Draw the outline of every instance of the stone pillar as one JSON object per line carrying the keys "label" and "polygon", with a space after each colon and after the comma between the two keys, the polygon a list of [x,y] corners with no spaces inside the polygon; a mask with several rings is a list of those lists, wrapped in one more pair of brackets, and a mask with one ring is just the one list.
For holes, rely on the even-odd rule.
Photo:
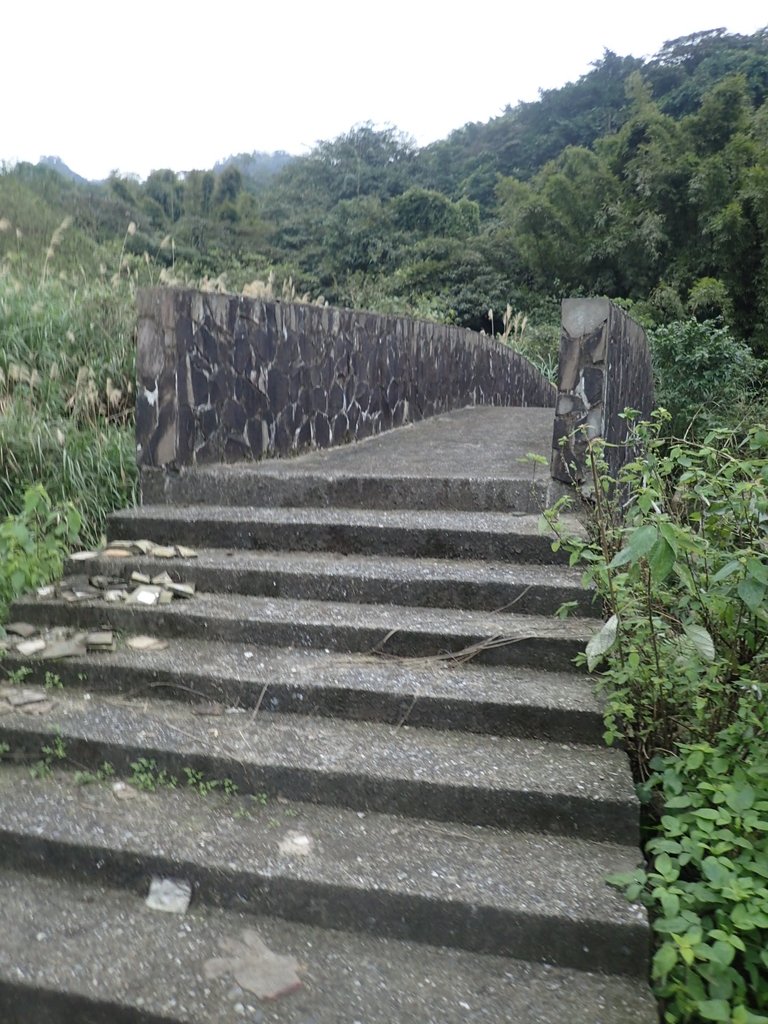
{"label": "stone pillar", "polygon": [[563,300],[557,403],[554,428],[551,473],[554,478],[566,482],[583,482],[587,469],[587,449],[590,441],[598,437],[605,440],[609,471],[613,477],[631,456],[626,444],[628,426],[621,414],[628,408],[637,410],[647,419],[654,406],[652,367],[647,340],[643,329],[622,310],[605,298],[579,298]]}

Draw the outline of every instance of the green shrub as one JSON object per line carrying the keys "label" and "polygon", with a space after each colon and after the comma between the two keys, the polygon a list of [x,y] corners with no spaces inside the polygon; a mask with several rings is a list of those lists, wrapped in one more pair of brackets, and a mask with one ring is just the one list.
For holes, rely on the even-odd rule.
{"label": "green shrub", "polygon": [[641,425],[632,439],[638,451],[617,482],[607,479],[598,442],[590,448],[596,506],[594,537],[589,543],[571,542],[571,563],[582,563],[605,603],[608,619],[586,647],[589,667],[605,666],[599,684],[605,699],[606,741],[626,745],[649,810],[652,836],[647,845],[649,867],[613,880],[650,909],[657,941],[652,974],[667,1024],[719,1021],[740,1024],[768,1022],[768,638],[768,429],[759,425],[740,433],[712,430],[701,443],[663,439],[663,412],[653,426]]}
{"label": "green shrub", "polygon": [[625,887],[628,898],[639,899],[651,910],[657,942],[651,973],[667,1024],[705,1020],[744,1024],[768,1023],[768,737],[765,732],[767,705],[762,706],[758,715],[752,707],[713,742],[682,745],[678,754],[655,758],[648,790],[659,795],[664,804],[657,835],[646,844],[650,865],[629,876],[618,876],[612,881]]}
{"label": "green shrub", "polygon": [[25,591],[48,582],[61,573],[64,557],[78,537],[81,520],[79,513],[71,504],[56,508],[41,485],[27,489],[24,495],[22,510],[17,516],[7,516],[0,526],[0,621],[4,620],[11,600]]}
{"label": "green shrub", "polygon": [[753,356],[749,346],[733,337],[728,328],[713,321],[700,322],[692,319],[674,322],[649,331],[656,382],[657,402],[671,413],[670,432],[676,436],[686,435],[701,438],[711,429],[720,426],[735,426],[743,421],[756,419],[754,406],[761,398],[761,380],[765,375],[765,366]]}

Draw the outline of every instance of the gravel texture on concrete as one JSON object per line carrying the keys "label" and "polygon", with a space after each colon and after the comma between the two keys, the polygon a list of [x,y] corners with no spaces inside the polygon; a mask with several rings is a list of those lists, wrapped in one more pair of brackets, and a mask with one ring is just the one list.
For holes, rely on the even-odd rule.
{"label": "gravel texture on concrete", "polygon": [[[657,1018],[648,989],[632,979],[604,976],[503,958],[331,930],[193,904],[186,916],[152,913],[135,893],[5,872],[0,873],[0,903],[4,911],[0,942],[0,1018],[6,1024],[156,1024],[364,1024],[598,1024],[652,1024]],[[244,928],[254,928],[272,950],[298,958],[302,988],[275,1001],[260,1000],[239,986],[231,975],[208,982],[202,973],[205,962],[220,953],[221,939],[238,938]],[[438,945],[441,936],[436,929],[431,940]]]}
{"label": "gravel texture on concrete", "polygon": [[[551,537],[539,532],[539,516],[518,515],[508,512],[411,511],[399,509],[358,509],[277,507],[246,505],[145,505],[113,514],[108,522],[108,534],[112,540],[145,539],[204,547],[275,549],[309,551],[336,551],[342,554],[382,554],[398,556],[529,562],[552,561]],[[554,561],[568,561],[565,552],[559,552]],[[572,518],[567,527],[570,534],[577,530]]]}
{"label": "gravel texture on concrete", "polygon": [[97,765],[102,758],[124,766],[139,757],[152,757],[179,774],[186,763],[216,777],[230,776],[247,792],[268,791],[296,799],[343,803],[359,810],[372,809],[481,824],[492,824],[591,837],[600,836],[630,843],[637,841],[637,804],[624,753],[620,750],[531,740],[275,714],[259,716],[244,711],[211,719],[185,707],[149,700],[131,702],[64,695],[44,717],[30,716],[15,708],[0,717],[0,736],[14,749],[36,750],[52,734],[59,734],[74,760]]}
{"label": "gravel texture on concrete", "polygon": [[[197,548],[197,557],[179,563],[147,556],[137,556],[117,561],[104,556],[88,562],[89,574],[128,578],[135,570],[152,576],[167,571],[174,580],[195,584],[198,592],[220,592],[297,599],[455,608],[528,614],[548,614],[552,608],[571,601],[580,615],[600,616],[600,605],[582,585],[582,571],[561,566],[507,564],[398,556],[346,555],[330,552],[259,551]],[[83,564],[69,560],[65,574],[81,574]]]}
{"label": "gravel texture on concrete", "polygon": [[[14,615],[36,625],[69,626],[94,629],[107,624],[117,631],[262,644],[414,656],[466,651],[469,646],[484,645],[474,660],[488,664],[534,664],[544,669],[567,670],[596,628],[594,619],[574,618],[563,620],[537,615],[514,616],[452,609],[310,601],[223,594],[199,594],[193,600],[152,607],[136,604],[106,604],[100,600],[72,604],[63,600],[30,596],[14,603]],[[503,638],[503,643],[488,644],[492,638]]]}
{"label": "gravel texture on concrete", "polygon": [[[259,708],[261,712],[293,713],[429,727],[602,745],[603,720],[592,680],[578,672],[548,672],[523,666],[496,667],[429,661],[201,641],[169,640],[166,650],[142,652],[120,646],[112,653],[91,653],[57,662],[54,668],[66,688],[119,693],[131,697],[166,697],[191,702],[216,702],[225,707]],[[24,664],[32,669],[27,681],[43,685],[52,663],[40,658],[25,659],[9,654],[4,662],[10,671]]]}
{"label": "gravel texture on concrete", "polygon": [[[195,468],[167,474],[145,470],[142,487],[145,501],[194,502],[319,506],[445,509],[491,509],[536,512],[547,506],[566,489],[550,479],[548,470],[554,421],[553,409],[476,407],[457,411],[347,446],[313,452],[296,458]],[[526,458],[530,453],[546,459],[547,466],[535,466]]]}
{"label": "gravel texture on concrete", "polygon": [[635,976],[647,970],[648,926],[643,909],[630,904],[604,881],[608,872],[636,868],[639,854],[632,847],[531,833],[464,826],[454,821],[447,827],[419,820],[312,804],[269,802],[263,806],[247,801],[248,816],[236,815],[242,800],[164,788],[131,800],[117,800],[108,786],[77,787],[68,775],[40,781],[22,779],[23,769],[4,771],[0,777],[0,855],[8,868],[33,867],[48,873],[92,877],[141,890],[152,875],[179,877],[192,883],[196,898],[208,903],[237,906],[325,927],[357,929],[400,939],[427,941],[439,929],[442,943],[476,952],[503,954],[587,969],[597,955],[607,971]]}

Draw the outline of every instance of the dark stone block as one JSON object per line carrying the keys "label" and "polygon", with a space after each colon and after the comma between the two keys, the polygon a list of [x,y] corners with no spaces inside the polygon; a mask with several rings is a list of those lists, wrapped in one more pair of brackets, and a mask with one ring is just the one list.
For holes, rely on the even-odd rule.
{"label": "dark stone block", "polygon": [[188,405],[184,404],[179,406],[177,418],[176,439],[176,457],[173,461],[180,465],[186,465],[191,461],[194,449],[196,425],[196,419],[193,411]]}
{"label": "dark stone block", "polygon": [[343,409],[345,396],[343,388],[335,381],[330,389],[328,396],[328,415],[332,418],[338,414]]}
{"label": "dark stone block", "polygon": [[392,411],[392,427],[398,427],[403,425],[404,417],[404,410],[405,404],[403,401],[399,401],[394,407]]}
{"label": "dark stone block", "polygon": [[317,412],[327,412],[327,394],[324,388],[315,385],[312,390],[312,408]]}
{"label": "dark stone block", "polygon": [[358,420],[360,416],[360,407],[356,402],[352,402],[348,407],[346,413],[350,428],[353,433],[355,433]]}
{"label": "dark stone block", "polygon": [[234,437],[229,437],[225,443],[223,451],[224,461],[230,463],[245,460],[249,455],[249,450],[244,440]]}
{"label": "dark stone block", "polygon": [[194,460],[196,463],[202,465],[216,463],[221,461],[221,455],[216,445],[212,442],[207,442],[195,451]]}
{"label": "dark stone block", "polygon": [[603,396],[603,369],[593,366],[585,366],[582,370],[582,379],[584,388],[584,392],[590,407],[596,406],[602,402]]}
{"label": "dark stone block", "polygon": [[198,420],[201,433],[206,440],[212,436],[218,427],[219,420],[217,410],[212,407],[203,410],[199,415]]}
{"label": "dark stone block", "polygon": [[263,435],[262,422],[260,418],[255,418],[248,421],[246,429],[246,435],[251,454],[253,458],[258,459],[263,455],[264,449],[264,439]]}
{"label": "dark stone block", "polygon": [[267,392],[271,409],[276,413],[286,406],[289,400],[289,389],[288,380],[285,374],[279,370],[272,368],[268,371],[267,380]]}
{"label": "dark stone block", "polygon": [[236,338],[234,343],[233,366],[236,373],[241,374],[250,372],[253,366],[253,355],[247,337]]}
{"label": "dark stone block", "polygon": [[324,413],[316,412],[314,419],[314,436],[315,444],[320,448],[328,447],[330,440],[330,428],[328,418]]}
{"label": "dark stone block", "polygon": [[283,455],[287,454],[292,447],[293,438],[286,428],[284,422],[278,421],[276,424],[274,438],[274,446],[276,453]]}
{"label": "dark stone block", "polygon": [[312,393],[309,388],[305,387],[300,388],[297,400],[297,405],[305,416],[309,415],[313,409],[312,400]]}
{"label": "dark stone block", "polygon": [[247,417],[246,413],[240,404],[233,399],[228,399],[225,400],[221,416],[221,424],[227,430],[238,434],[242,434],[245,428]]}
{"label": "dark stone block", "polygon": [[209,401],[209,379],[206,373],[199,369],[193,366],[191,370],[191,378],[192,390],[195,406],[207,405]]}
{"label": "dark stone block", "polygon": [[387,389],[387,401],[390,407],[393,408],[400,398],[400,385],[398,380],[395,379],[391,380]]}
{"label": "dark stone block", "polygon": [[296,438],[296,446],[300,451],[310,447],[312,438],[311,425],[309,418],[304,418],[298,431]]}
{"label": "dark stone block", "polygon": [[218,364],[218,347],[216,339],[209,327],[205,323],[200,325],[197,332],[196,345],[202,352],[210,365],[214,366]]}
{"label": "dark stone block", "polygon": [[349,423],[345,414],[342,412],[337,415],[333,421],[332,433],[333,443],[338,444],[344,443],[348,440],[349,432]]}
{"label": "dark stone block", "polygon": [[360,440],[371,436],[373,432],[373,421],[371,416],[366,414],[361,414],[358,420],[356,430],[356,437]]}

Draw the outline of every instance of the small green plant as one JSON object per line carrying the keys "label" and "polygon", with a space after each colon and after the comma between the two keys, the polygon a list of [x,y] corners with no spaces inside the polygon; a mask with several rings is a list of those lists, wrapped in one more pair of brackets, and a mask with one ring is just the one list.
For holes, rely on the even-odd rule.
{"label": "small green plant", "polygon": [[30,773],[33,778],[40,779],[48,778],[52,775],[54,763],[63,761],[67,759],[67,750],[61,734],[57,731],[52,736],[50,740],[41,747],[41,758],[30,767]]}
{"label": "small green plant", "polygon": [[179,782],[175,776],[171,775],[164,769],[159,768],[155,759],[142,757],[131,763],[131,771],[130,782],[135,788],[147,792],[153,792],[162,787],[175,788]]}
{"label": "small green plant", "polygon": [[31,668],[27,666],[20,666],[19,668],[12,670],[6,672],[6,680],[12,685],[22,685],[26,679],[32,672]]}
{"label": "small green plant", "polygon": [[22,510],[16,515],[9,515],[0,525],[0,619],[4,619],[9,603],[24,591],[48,582],[61,573],[64,557],[78,537],[81,521],[79,513],[71,503],[55,508],[42,485],[34,485],[24,493]]}
{"label": "small green plant", "polygon": [[57,689],[63,689],[63,683],[60,676],[56,673],[50,671],[46,671],[44,681],[44,686],[46,690]]}
{"label": "small green plant", "polygon": [[92,771],[85,769],[79,770],[74,773],[74,781],[76,785],[83,786],[99,783],[99,784],[107,782],[114,776],[115,772],[114,766],[111,763],[104,761],[98,769]]}
{"label": "small green plant", "polygon": [[6,742],[0,740],[0,757],[2,757],[10,752],[10,745]]}

